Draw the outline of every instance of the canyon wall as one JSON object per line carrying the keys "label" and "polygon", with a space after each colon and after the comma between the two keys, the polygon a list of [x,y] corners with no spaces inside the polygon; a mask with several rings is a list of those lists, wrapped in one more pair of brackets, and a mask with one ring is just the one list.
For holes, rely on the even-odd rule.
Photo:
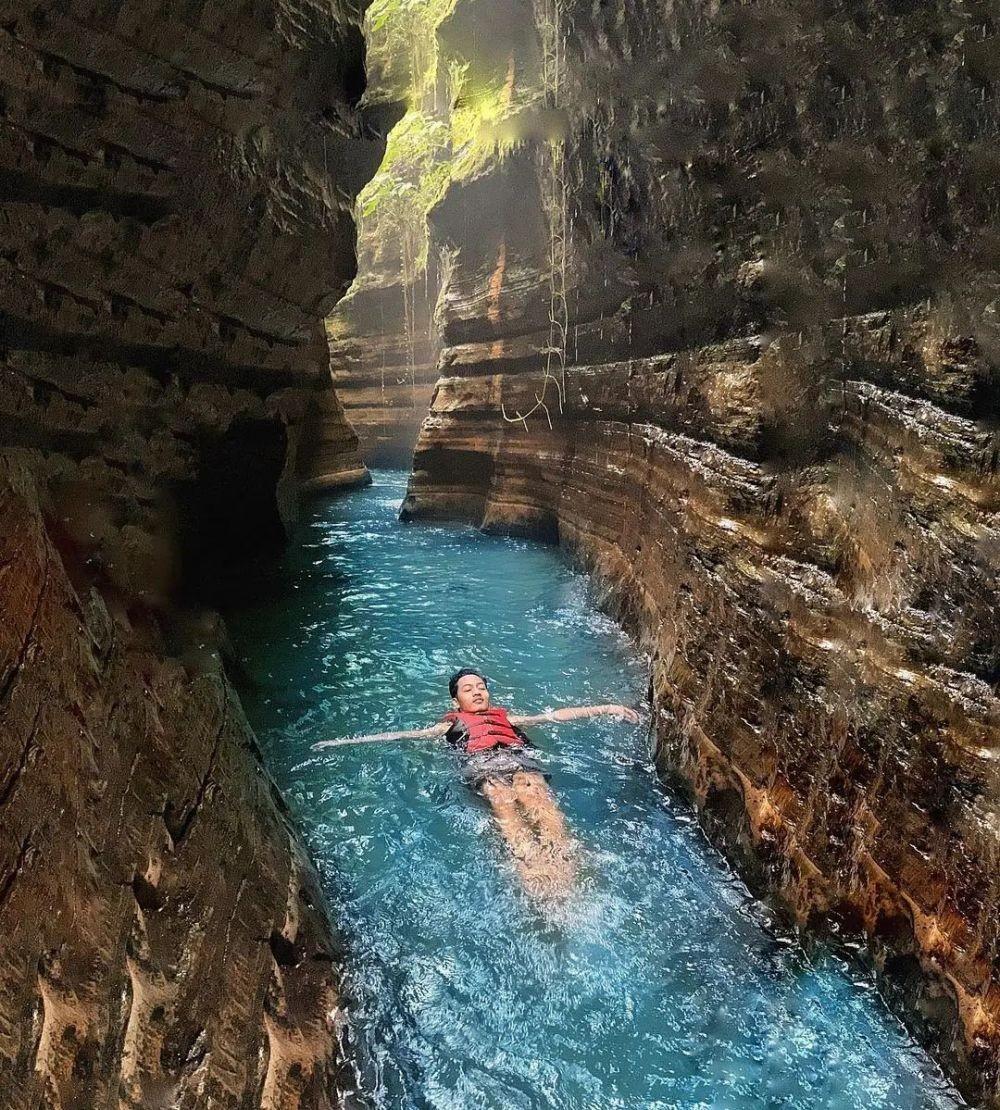
{"label": "canyon wall", "polygon": [[[650,653],[659,766],[693,794],[714,837],[802,923],[864,937],[899,1005],[973,1098],[999,1105],[1000,1029],[998,838],[1000,834],[1000,626],[994,585],[1000,564],[998,240],[998,26],[981,3],[702,2],[535,0],[536,50],[510,64],[534,83],[535,98],[508,126],[514,140],[469,178],[454,182],[430,218],[451,263],[442,296],[442,374],[418,444],[404,518],[453,517],[558,541],[583,566]],[[483,0],[459,0],[453,19],[474,22]]]}
{"label": "canyon wall", "polygon": [[360,454],[368,465],[408,467],[437,380],[438,334],[433,318],[438,287],[437,266],[433,265],[409,283],[397,273],[373,271],[372,280],[351,291],[327,322],[333,380],[346,416],[358,437]]}
{"label": "canyon wall", "polygon": [[358,278],[326,323],[336,392],[358,437],[361,454],[367,464],[408,467],[437,377],[438,335],[434,317],[440,279],[440,261],[429,240],[426,212],[439,197],[450,174],[451,149],[449,119],[451,104],[447,66],[440,55],[437,28],[451,6],[451,0],[422,0],[417,4],[391,0],[374,0],[364,22],[368,45],[367,109],[393,123],[383,162],[358,199]]}
{"label": "canyon wall", "polygon": [[183,5],[74,3],[33,7],[1,2],[0,394],[0,752],[0,1102],[4,1106],[320,1107],[341,1104],[350,1085],[342,1051],[336,941],[317,882],[224,672],[225,632],[212,608],[239,557],[283,540],[302,482],[328,486],[365,478],[354,437],[332,391],[323,319],[354,277],[353,199],[377,166],[384,144],[356,108],[365,84],[359,5],[295,0]]}

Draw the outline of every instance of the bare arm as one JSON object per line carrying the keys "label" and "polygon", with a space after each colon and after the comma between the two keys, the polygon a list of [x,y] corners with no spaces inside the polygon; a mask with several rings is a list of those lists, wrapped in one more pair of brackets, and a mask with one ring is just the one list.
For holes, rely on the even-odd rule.
{"label": "bare arm", "polygon": [[440,722],[432,726],[419,730],[388,732],[357,737],[337,739],[322,741],[312,745],[312,750],[319,750],[332,747],[363,743],[411,739],[432,739],[444,736],[450,726],[449,722]]}
{"label": "bare arm", "polygon": [[511,723],[517,725],[529,725],[548,722],[559,722],[604,715],[618,716],[634,724],[640,721],[639,713],[629,707],[617,704],[606,704],[603,705],[572,707],[551,710],[544,713],[524,716],[509,716]]}

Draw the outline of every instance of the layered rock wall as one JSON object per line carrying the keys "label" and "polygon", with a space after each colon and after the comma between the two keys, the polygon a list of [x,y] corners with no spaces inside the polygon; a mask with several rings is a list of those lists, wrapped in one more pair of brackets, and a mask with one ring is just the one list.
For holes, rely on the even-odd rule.
{"label": "layered rock wall", "polygon": [[5,1106],[328,1106],[344,1087],[334,939],[316,879],[267,774],[219,660],[226,638],[211,608],[239,555],[282,540],[302,480],[350,481],[365,473],[333,392],[322,321],[354,274],[353,200],[384,148],[355,110],[365,82],[357,5],[296,0],[163,6],[130,0],[119,4],[0,5],[0,179],[0,517],[0,752],[0,1102]]}
{"label": "layered rock wall", "polygon": [[996,27],[982,5],[793,3],[715,5],[629,0],[599,6],[538,0],[534,11],[543,63],[537,107],[516,129],[528,139],[446,194],[432,221],[453,262],[442,298],[442,376],[418,445],[404,517],[461,516],[485,526],[556,538],[596,579],[651,653],[660,764],[691,789],[716,836],[803,921],[863,933],[905,1007],[969,1091],[996,1104],[1000,1042],[998,859],[1000,630],[994,588],[1000,555],[995,193]]}
{"label": "layered rock wall", "polygon": [[392,0],[375,0],[364,24],[369,37],[367,108],[393,126],[383,162],[359,198],[358,278],[326,323],[335,385],[367,465],[408,466],[437,377],[438,334],[433,317],[441,279],[438,254],[430,249],[426,213],[448,181],[450,151],[448,70],[439,52],[436,30],[452,4],[449,0],[424,0],[419,4],[402,4]]}
{"label": "layered rock wall", "polygon": [[333,1106],[336,1093],[351,1086],[337,1038],[341,1016],[337,980],[339,956],[316,877],[265,769],[237,698],[204,646],[214,630],[205,625],[184,656],[166,644],[156,618],[97,588],[71,548],[56,546],[29,473],[6,459],[0,462],[4,617],[0,635],[4,751],[0,971],[0,1099],[5,1107],[176,1106]]}
{"label": "layered rock wall", "polygon": [[384,275],[377,281],[351,292],[327,323],[334,382],[346,416],[359,439],[359,450],[368,465],[408,466],[438,377],[439,340],[433,317],[438,288],[438,268],[434,265],[406,288],[400,278]]}

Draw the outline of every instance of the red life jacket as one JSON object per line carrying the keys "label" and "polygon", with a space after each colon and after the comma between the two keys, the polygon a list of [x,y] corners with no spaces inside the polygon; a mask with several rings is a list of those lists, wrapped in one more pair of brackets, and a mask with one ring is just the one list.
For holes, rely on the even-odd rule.
{"label": "red life jacket", "polygon": [[514,729],[508,718],[507,711],[501,708],[492,708],[483,712],[471,712],[453,711],[446,714],[444,720],[452,722],[459,720],[465,724],[468,730],[469,737],[464,750],[468,753],[487,750],[501,746],[513,746],[522,747],[524,742]]}

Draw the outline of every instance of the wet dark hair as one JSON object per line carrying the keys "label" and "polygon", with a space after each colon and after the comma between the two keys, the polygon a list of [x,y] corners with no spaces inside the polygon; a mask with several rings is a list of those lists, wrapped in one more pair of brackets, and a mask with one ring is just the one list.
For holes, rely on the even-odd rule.
{"label": "wet dark hair", "polygon": [[453,674],[449,681],[449,691],[452,698],[456,697],[458,685],[459,681],[464,677],[471,675],[481,678],[488,687],[488,679],[479,671],[473,668],[463,668]]}

